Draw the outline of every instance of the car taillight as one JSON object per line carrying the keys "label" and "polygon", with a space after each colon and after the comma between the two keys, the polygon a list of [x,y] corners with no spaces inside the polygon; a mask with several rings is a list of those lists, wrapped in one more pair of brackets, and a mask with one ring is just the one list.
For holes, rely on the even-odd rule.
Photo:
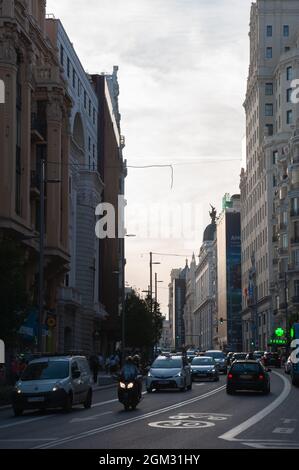
{"label": "car taillight", "polygon": [[228,374],[228,379],[232,379],[233,378],[233,374],[229,373],[231,374]]}
{"label": "car taillight", "polygon": [[264,380],[264,378],[265,378],[263,374],[260,374],[259,376],[259,380]]}

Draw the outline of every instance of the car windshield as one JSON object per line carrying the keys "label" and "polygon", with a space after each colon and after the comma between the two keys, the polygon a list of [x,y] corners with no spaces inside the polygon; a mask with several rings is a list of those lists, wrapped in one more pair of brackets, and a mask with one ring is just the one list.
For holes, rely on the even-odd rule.
{"label": "car windshield", "polygon": [[247,355],[246,353],[242,353],[238,354],[234,354],[233,358],[234,357],[236,359],[245,359]]}
{"label": "car windshield", "polygon": [[224,353],[223,352],[213,351],[207,351],[207,355],[210,357],[214,358],[215,359],[225,359],[226,357]]}
{"label": "car windshield", "polygon": [[213,358],[208,357],[206,358],[197,358],[197,357],[193,359],[191,364],[194,365],[214,365],[214,361]]}
{"label": "car windshield", "polygon": [[156,359],[152,365],[152,368],[157,369],[177,369],[182,367],[182,359],[180,358],[167,358],[165,359]]}
{"label": "car windshield", "polygon": [[238,363],[232,366],[232,372],[241,374],[247,372],[255,373],[259,373],[261,371],[260,367],[258,363]]}
{"label": "car windshield", "polygon": [[58,379],[63,379],[69,376],[69,365],[68,361],[49,361],[47,362],[41,362],[29,364],[22,374],[21,379],[23,381],[45,380]]}

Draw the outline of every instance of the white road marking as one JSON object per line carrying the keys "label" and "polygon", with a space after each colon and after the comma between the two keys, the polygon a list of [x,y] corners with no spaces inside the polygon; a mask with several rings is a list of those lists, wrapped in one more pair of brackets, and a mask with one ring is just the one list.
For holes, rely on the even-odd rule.
{"label": "white road marking", "polygon": [[273,370],[273,374],[275,374],[283,380],[284,384],[284,388],[281,394],[268,406],[255,415],[250,418],[244,422],[234,428],[218,437],[221,439],[232,442],[235,441],[246,441],[246,439],[236,439],[236,435],[237,436],[250,428],[255,425],[264,418],[271,413],[285,401],[291,391],[291,385],[289,381],[283,376],[274,371]]}
{"label": "white road marking", "polygon": [[294,423],[297,422],[297,419],[281,419],[284,425],[285,424],[290,424],[294,422]]}
{"label": "white road marking", "polygon": [[0,439],[0,442],[37,442],[41,441],[45,442],[54,441],[58,439],[56,438],[29,438],[23,439],[23,438],[21,439]]}
{"label": "white road marking", "polygon": [[98,419],[98,417],[110,414],[112,414],[112,411],[108,411],[106,412],[105,412],[98,414],[83,418],[75,418],[70,421],[70,423],[77,423],[81,422],[90,421]]}
{"label": "white road marking", "polygon": [[49,415],[45,416],[28,419],[24,418],[23,420],[16,421],[8,424],[2,425],[1,424],[0,429],[3,429],[13,427],[20,425],[24,425],[25,424],[42,420],[51,418],[56,415]]}
{"label": "white road marking", "polygon": [[266,442],[257,442],[253,443],[247,442],[243,442],[244,445],[254,448],[261,449],[283,449],[281,448],[292,449],[290,448],[298,449],[299,447],[299,443],[293,442],[282,441],[272,442],[273,443],[269,442],[264,441]]}
{"label": "white road marking", "polygon": [[292,434],[294,432],[295,428],[275,428],[273,431],[273,433],[282,434]]}
{"label": "white road marking", "polygon": [[215,426],[215,423],[211,422],[200,421],[176,420],[172,420],[174,421],[168,420],[170,421],[164,421],[148,423],[150,427],[154,427],[168,429],[188,429],[193,428],[195,429],[211,427]]}
{"label": "white road marking", "polygon": [[35,449],[44,448],[50,448],[60,446],[60,445],[82,439],[117,428],[136,422],[147,419],[153,416],[161,414],[199,401],[214,395],[218,393],[226,388],[225,385],[197,397],[163,408],[132,418],[121,421],[97,428],[75,435],[59,439],[55,442],[35,447]]}

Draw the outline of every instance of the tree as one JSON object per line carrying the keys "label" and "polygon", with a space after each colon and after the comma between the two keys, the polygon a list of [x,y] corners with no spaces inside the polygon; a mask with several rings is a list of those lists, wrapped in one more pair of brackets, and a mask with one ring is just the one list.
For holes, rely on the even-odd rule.
{"label": "tree", "polygon": [[146,355],[150,354],[155,344],[157,344],[161,337],[163,322],[163,318],[160,311],[159,303],[153,304],[154,311],[151,315],[150,308],[150,302],[148,298],[144,300],[134,291],[126,298],[125,305],[125,312],[126,326],[125,330],[126,338],[125,342],[128,347],[141,350]]}
{"label": "tree", "polygon": [[10,240],[0,240],[0,264],[1,268],[0,273],[0,333],[1,337],[5,342],[6,346],[14,346],[17,338],[17,333],[24,320],[27,298],[25,280],[25,260],[24,251],[17,242]]}

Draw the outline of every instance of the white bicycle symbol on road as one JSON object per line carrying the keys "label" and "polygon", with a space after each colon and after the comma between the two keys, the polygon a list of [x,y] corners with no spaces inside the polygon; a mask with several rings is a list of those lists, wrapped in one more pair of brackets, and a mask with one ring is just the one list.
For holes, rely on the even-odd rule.
{"label": "white bicycle symbol on road", "polygon": [[170,416],[168,420],[150,423],[149,424],[150,427],[156,427],[170,429],[170,428],[177,429],[187,429],[194,428],[198,429],[203,428],[207,428],[215,426],[215,422],[227,420],[231,415],[218,414],[208,413],[180,413],[174,416]]}

